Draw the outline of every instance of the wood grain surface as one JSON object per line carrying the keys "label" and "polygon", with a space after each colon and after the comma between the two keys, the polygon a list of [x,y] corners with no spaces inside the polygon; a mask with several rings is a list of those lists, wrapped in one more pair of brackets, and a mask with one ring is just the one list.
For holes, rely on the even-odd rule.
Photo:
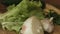
{"label": "wood grain surface", "polygon": [[45,0],[45,2],[53,5],[60,9],[60,0]]}

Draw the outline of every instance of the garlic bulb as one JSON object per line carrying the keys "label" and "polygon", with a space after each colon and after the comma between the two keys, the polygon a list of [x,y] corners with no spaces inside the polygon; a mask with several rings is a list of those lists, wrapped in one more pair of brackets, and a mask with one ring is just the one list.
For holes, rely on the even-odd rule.
{"label": "garlic bulb", "polygon": [[41,21],[43,28],[43,29],[49,33],[53,31],[54,27],[52,20],[53,20],[53,17],[49,18],[51,19],[46,18],[42,20]]}
{"label": "garlic bulb", "polygon": [[44,34],[43,29],[39,20],[34,16],[33,16],[29,18],[24,22],[24,23],[22,27],[22,34]]}

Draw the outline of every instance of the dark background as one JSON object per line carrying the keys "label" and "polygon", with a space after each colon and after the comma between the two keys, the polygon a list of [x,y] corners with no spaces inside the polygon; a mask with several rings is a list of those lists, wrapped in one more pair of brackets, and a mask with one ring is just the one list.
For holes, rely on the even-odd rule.
{"label": "dark background", "polygon": [[53,5],[60,9],[60,0],[45,0],[45,2]]}

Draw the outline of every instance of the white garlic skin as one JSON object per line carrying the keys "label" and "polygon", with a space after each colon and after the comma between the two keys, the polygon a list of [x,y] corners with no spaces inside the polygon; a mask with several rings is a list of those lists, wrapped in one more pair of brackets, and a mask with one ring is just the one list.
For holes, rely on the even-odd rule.
{"label": "white garlic skin", "polygon": [[49,20],[48,18],[41,20],[41,21],[43,28],[46,32],[51,33],[53,31],[54,27],[54,25],[52,21],[53,19],[53,18],[52,16]]}
{"label": "white garlic skin", "polygon": [[33,17],[28,18],[24,23],[22,27],[22,34],[44,34],[43,28],[42,27],[40,23],[40,20],[33,16]]}

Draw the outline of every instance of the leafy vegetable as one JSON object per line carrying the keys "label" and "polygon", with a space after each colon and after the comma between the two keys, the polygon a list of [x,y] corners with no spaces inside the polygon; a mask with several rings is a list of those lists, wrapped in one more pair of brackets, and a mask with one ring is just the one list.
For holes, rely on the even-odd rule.
{"label": "leafy vegetable", "polygon": [[60,25],[60,15],[56,14],[58,13],[53,12],[53,10],[50,10],[50,11],[47,16],[48,18],[53,17],[55,18],[53,20],[54,24],[56,24]]}
{"label": "leafy vegetable", "polygon": [[19,31],[21,27],[20,26],[22,25],[20,21],[20,23],[16,22],[2,22],[3,27],[2,25],[3,29],[6,28],[10,31],[15,30],[18,32]]}
{"label": "leafy vegetable", "polygon": [[14,8],[15,6],[15,4],[12,5],[8,7],[7,8],[8,11]]}
{"label": "leafy vegetable", "polygon": [[42,5],[40,1],[40,0],[39,1],[35,1],[31,0],[32,1],[26,0],[21,1],[16,7],[15,5],[9,6],[8,11],[5,13],[1,15],[0,16],[0,21],[3,27],[3,29],[6,28],[9,30],[14,30],[18,32],[19,32],[19,30],[21,27],[24,21],[28,18],[32,16],[36,16],[37,18],[42,19],[44,18],[43,12],[42,8],[41,10]]}
{"label": "leafy vegetable", "polygon": [[54,23],[55,23],[59,25],[60,25],[60,15],[56,17],[55,17],[54,21],[53,19]]}

